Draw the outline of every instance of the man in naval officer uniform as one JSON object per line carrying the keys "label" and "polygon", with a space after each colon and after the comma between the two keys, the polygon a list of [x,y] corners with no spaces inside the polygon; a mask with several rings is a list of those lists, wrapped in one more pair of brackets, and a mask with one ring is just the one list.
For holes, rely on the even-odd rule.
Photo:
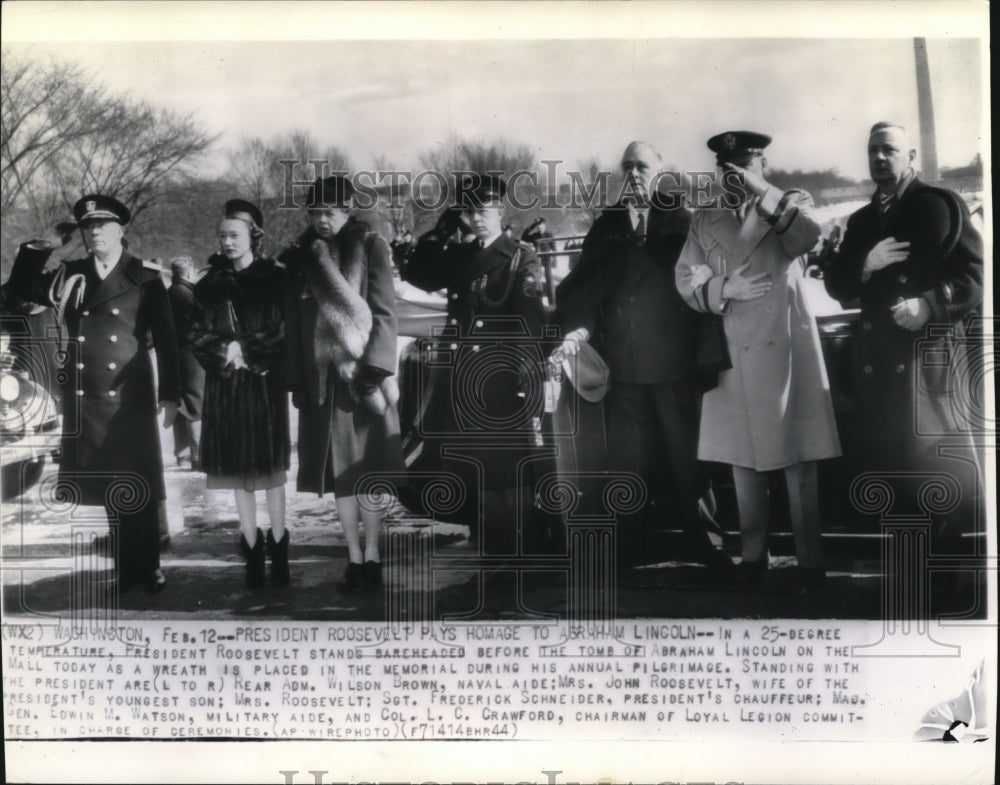
{"label": "man in naval officer uniform", "polygon": [[[114,546],[116,574],[122,590],[140,582],[151,592],[163,589],[166,581],[160,568],[157,505],[165,499],[162,462],[156,417],[158,400],[166,429],[172,425],[179,404],[178,353],[168,297],[157,265],[133,256],[123,249],[123,229],[130,219],[128,207],[110,196],[91,194],[79,199],[73,211],[90,254],[85,258],[66,261],[50,273],[43,270],[54,247],[43,240],[22,244],[7,284],[23,298],[55,307],[68,332],[68,355],[63,392],[63,432],[60,476],[72,498],[82,505],[104,505],[117,540]],[[150,335],[156,352],[159,390],[155,388],[149,345]]]}
{"label": "man in naval officer uniform", "polygon": [[[540,293],[541,270],[533,248],[502,232],[506,182],[496,176],[479,176],[464,183],[457,204],[445,212],[435,228],[420,239],[402,278],[427,292],[447,288],[447,324],[436,345],[439,359],[449,354],[452,362],[433,368],[424,431],[435,436],[426,440],[424,450],[454,449],[473,461],[445,461],[445,467],[465,478],[468,497],[467,517],[473,539],[480,535],[487,554],[514,554],[520,522],[524,547],[534,550],[545,538],[533,509],[532,477],[538,473],[531,465],[536,443],[533,429],[541,412],[540,384],[531,384],[530,375],[540,373],[545,359],[541,344],[545,312]],[[474,490],[482,487],[483,520],[481,536],[475,514],[480,495]],[[460,232],[461,240],[451,241]]]}

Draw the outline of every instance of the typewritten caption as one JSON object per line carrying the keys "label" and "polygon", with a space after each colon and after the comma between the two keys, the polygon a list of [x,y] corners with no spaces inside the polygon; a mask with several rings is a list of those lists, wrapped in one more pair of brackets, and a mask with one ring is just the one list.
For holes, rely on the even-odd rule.
{"label": "typewritten caption", "polygon": [[866,660],[852,658],[848,630],[834,623],[741,623],[628,621],[597,630],[563,625],[548,627],[506,624],[393,628],[375,624],[127,624],[108,628],[11,624],[3,626],[3,678],[6,738],[27,740],[77,738],[195,739],[232,738],[319,740],[538,739],[567,735],[593,740],[759,732],[763,736],[802,739],[864,737],[868,707]]}

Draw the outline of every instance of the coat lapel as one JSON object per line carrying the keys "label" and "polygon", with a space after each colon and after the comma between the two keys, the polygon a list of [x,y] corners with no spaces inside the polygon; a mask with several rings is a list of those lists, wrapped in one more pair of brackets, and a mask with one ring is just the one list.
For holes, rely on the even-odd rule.
{"label": "coat lapel", "polygon": [[93,257],[88,258],[89,272],[89,282],[95,284],[89,287],[90,291],[85,294],[81,308],[88,310],[109,300],[119,296],[128,291],[138,283],[142,261],[124,252],[119,262],[103,281],[98,277]]}
{"label": "coat lapel", "polygon": [[877,190],[873,198],[873,206],[880,219],[880,226],[887,235],[891,234],[896,231],[897,217],[906,212],[900,208],[909,201],[917,190],[924,186],[917,177],[913,177],[909,184],[899,196],[886,214],[883,214],[879,204],[878,194]]}
{"label": "coat lapel", "polygon": [[747,257],[751,255],[770,229],[770,225],[752,209],[742,224],[733,210],[719,208],[711,211],[710,220],[713,227],[712,235],[726,251],[725,256],[728,270],[732,270],[743,264]]}
{"label": "coat lapel", "polygon": [[470,281],[487,274],[511,259],[517,247],[516,241],[502,233],[489,247],[477,250],[461,272],[464,281]]}

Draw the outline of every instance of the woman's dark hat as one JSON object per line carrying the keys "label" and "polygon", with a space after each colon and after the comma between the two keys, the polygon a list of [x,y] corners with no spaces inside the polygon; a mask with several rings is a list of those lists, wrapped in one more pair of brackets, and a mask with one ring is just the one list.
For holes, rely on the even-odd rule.
{"label": "woman's dark hat", "polygon": [[261,210],[255,205],[247,200],[239,199],[230,199],[225,204],[225,218],[232,218],[252,221],[259,228],[263,229],[263,216]]}
{"label": "woman's dark hat", "polygon": [[325,178],[318,178],[310,188],[307,203],[307,209],[320,209],[334,207],[343,207],[348,206],[355,190],[349,179],[341,175],[335,175]]}

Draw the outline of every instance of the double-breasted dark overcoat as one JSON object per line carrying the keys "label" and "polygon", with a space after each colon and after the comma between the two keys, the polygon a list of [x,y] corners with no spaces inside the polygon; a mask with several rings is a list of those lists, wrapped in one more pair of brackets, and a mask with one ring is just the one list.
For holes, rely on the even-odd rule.
{"label": "double-breasted dark overcoat", "polygon": [[488,550],[498,552],[513,549],[517,515],[525,527],[526,545],[532,548],[539,535],[530,523],[532,498],[530,490],[538,471],[534,463],[539,453],[533,430],[542,413],[540,376],[545,358],[543,327],[546,317],[540,293],[541,269],[533,248],[502,233],[483,249],[478,240],[462,243],[448,243],[433,231],[421,238],[403,275],[408,282],[426,291],[447,290],[447,321],[423,358],[428,380],[423,389],[421,425],[429,465],[441,465],[465,479],[469,499],[463,514],[475,537],[480,500]]}
{"label": "double-breasted dark overcoat", "polygon": [[[157,412],[157,401],[179,401],[178,354],[170,306],[159,268],[126,252],[104,280],[97,275],[93,256],[66,262],[57,271],[43,272],[50,250],[21,245],[9,283],[24,298],[50,306],[60,302],[68,340],[62,385],[63,431],[60,472],[76,489],[81,505],[102,505],[112,500],[132,509],[146,492],[149,501],[158,502],[165,498]],[[114,481],[124,473],[139,476],[139,498],[110,500],[109,493],[130,494]],[[158,390],[155,384],[150,346],[156,350]]]}
{"label": "double-breasted dark overcoat", "polygon": [[[936,450],[943,441],[956,442],[956,436],[969,430],[970,383],[982,377],[966,368],[968,357],[963,319],[982,304],[983,252],[982,238],[971,223],[965,202],[954,193],[926,185],[915,177],[885,214],[876,198],[849,217],[844,239],[824,278],[829,294],[843,303],[860,302],[861,314],[854,340],[855,422],[855,458],[859,465],[882,470],[924,469],[943,466]],[[889,237],[910,243],[907,259],[874,272],[865,280],[862,272],[867,255],[878,242]],[[931,310],[930,323],[917,332],[906,330],[896,324],[891,309],[897,302],[922,296]]]}

